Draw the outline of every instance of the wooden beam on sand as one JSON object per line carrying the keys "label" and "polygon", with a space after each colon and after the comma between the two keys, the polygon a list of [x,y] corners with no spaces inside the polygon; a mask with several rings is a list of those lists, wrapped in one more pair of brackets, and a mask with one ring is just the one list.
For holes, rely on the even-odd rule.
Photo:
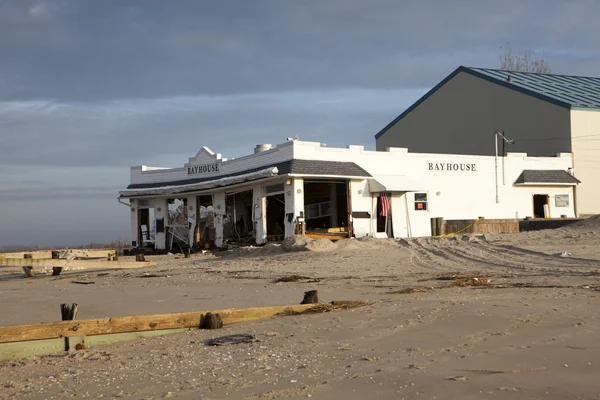
{"label": "wooden beam on sand", "polygon": [[56,259],[24,259],[0,258],[0,266],[9,267],[16,267],[31,266],[35,268],[67,267],[72,270],[81,269],[123,269],[156,266],[156,262],[117,261],[97,260],[78,260]]}
{"label": "wooden beam on sand", "polygon": [[[72,254],[76,257],[81,258],[108,258],[109,253],[114,253],[117,251],[114,249],[71,249],[67,250],[53,250],[61,253],[65,251]],[[16,252],[0,253],[0,259],[7,258],[12,259],[16,258],[23,259],[25,254],[30,254],[32,259],[52,259],[52,250],[37,250],[39,251],[20,252]]]}
{"label": "wooden beam on sand", "polygon": [[122,317],[67,321],[36,324],[4,326],[0,326],[0,343],[4,343],[48,339],[62,338],[72,336],[82,336],[119,333],[151,331],[167,329],[199,328],[202,316],[209,312],[220,315],[224,325],[237,323],[272,317],[281,314],[291,314],[305,311],[319,305],[311,304],[304,305],[297,305],[225,310],[192,312]]}

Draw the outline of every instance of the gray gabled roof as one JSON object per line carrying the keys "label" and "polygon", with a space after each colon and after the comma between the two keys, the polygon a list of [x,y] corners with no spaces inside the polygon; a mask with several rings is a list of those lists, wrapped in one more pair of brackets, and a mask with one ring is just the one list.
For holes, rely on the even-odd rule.
{"label": "gray gabled roof", "polygon": [[569,109],[573,108],[588,109],[600,109],[600,78],[594,77],[584,77],[574,76],[517,72],[480,68],[473,68],[460,66],[376,134],[375,138],[377,139],[408,114],[458,74],[462,72],[481,78],[485,80],[505,87]]}
{"label": "gray gabled roof", "polygon": [[542,184],[553,185],[575,185],[581,182],[567,171],[563,170],[523,170],[515,182],[514,185],[526,185],[531,184],[538,185]]}
{"label": "gray gabled roof", "polygon": [[368,172],[353,162],[322,161],[320,160],[302,160],[295,159],[271,165],[266,165],[241,172],[217,176],[202,178],[197,178],[175,181],[160,182],[140,184],[130,184],[126,189],[144,189],[188,185],[197,184],[223,178],[232,178],[239,175],[253,173],[270,167],[278,169],[278,175],[285,175],[289,174],[296,175],[313,175],[328,176],[351,177],[363,177],[367,178],[372,176]]}

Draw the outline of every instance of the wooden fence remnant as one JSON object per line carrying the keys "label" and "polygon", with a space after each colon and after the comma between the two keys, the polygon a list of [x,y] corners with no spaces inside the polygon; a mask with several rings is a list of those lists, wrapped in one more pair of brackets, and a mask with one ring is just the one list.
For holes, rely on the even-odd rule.
{"label": "wooden fence remnant", "polygon": [[311,291],[307,291],[304,293],[304,297],[301,303],[302,304],[314,304],[319,303],[318,294],[318,290],[309,290]]}
{"label": "wooden fence remnant", "polygon": [[214,314],[210,312],[208,312],[203,316],[201,317],[200,328],[201,329],[219,329],[223,327],[223,321],[221,317],[218,313]]}
{"label": "wooden fence remnant", "polygon": [[31,266],[24,266],[22,267],[26,278],[30,278],[34,275],[32,271],[33,267]]}
{"label": "wooden fence remnant", "polygon": [[64,303],[60,305],[62,321],[70,321],[75,320],[78,312],[78,305],[77,303],[73,303],[69,306],[70,305]]}

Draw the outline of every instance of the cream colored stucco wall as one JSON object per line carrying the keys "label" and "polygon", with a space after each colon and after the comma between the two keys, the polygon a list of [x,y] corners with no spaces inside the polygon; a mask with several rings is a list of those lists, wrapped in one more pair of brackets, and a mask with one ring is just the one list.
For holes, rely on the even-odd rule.
{"label": "cream colored stucco wall", "polygon": [[[570,110],[468,74],[461,71],[376,140],[376,150],[384,150],[389,147],[406,147],[411,152],[459,154],[494,155],[494,130],[505,131],[506,136],[517,139],[531,139],[518,142],[506,149],[510,152],[526,152],[530,156],[554,156],[557,152],[571,152],[569,139],[570,125]],[[554,138],[551,140],[541,140],[546,138]]]}
{"label": "cream colored stucco wall", "polygon": [[600,111],[571,110],[571,125],[572,143],[574,163],[574,174],[582,183],[576,188],[576,199],[577,211],[580,216],[600,214]]}

